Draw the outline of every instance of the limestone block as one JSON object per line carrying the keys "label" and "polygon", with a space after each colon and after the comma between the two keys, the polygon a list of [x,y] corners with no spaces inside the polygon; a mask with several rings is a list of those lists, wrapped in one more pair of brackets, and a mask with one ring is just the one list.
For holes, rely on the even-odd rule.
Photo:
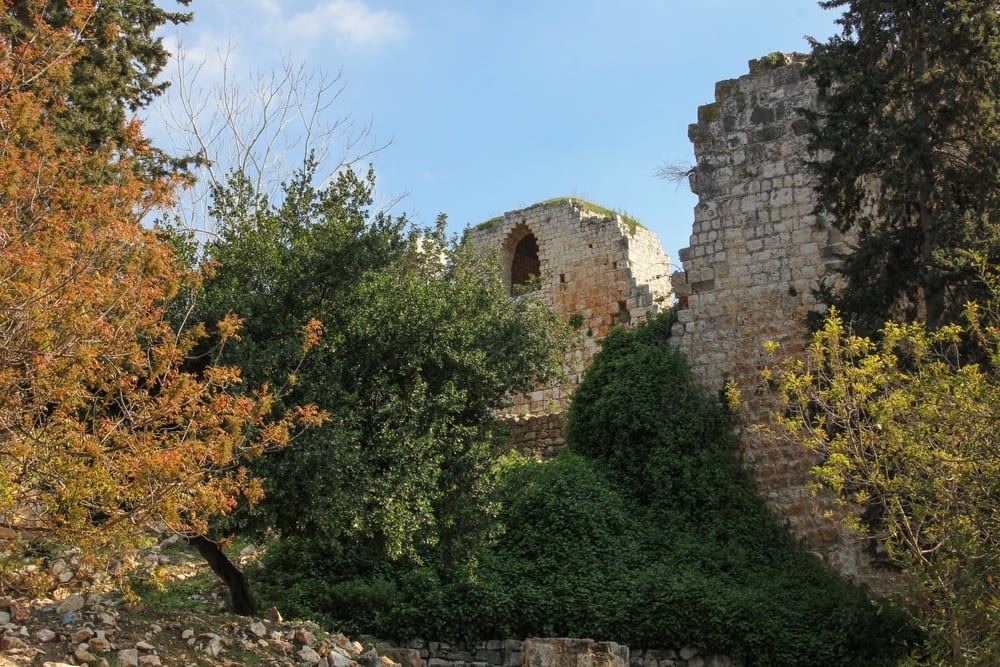
{"label": "limestone block", "polygon": [[138,667],[139,659],[138,650],[133,648],[134,649],[124,649],[117,652],[117,664],[122,667]]}
{"label": "limestone block", "polygon": [[392,647],[388,648],[380,648],[380,652],[382,656],[390,658],[393,662],[397,663],[403,667],[424,667],[424,663],[421,657],[421,650],[417,648],[399,648]]}
{"label": "limestone block", "polygon": [[521,667],[629,667],[629,648],[613,642],[597,642],[587,639],[545,639],[533,638],[525,641],[521,653]]}

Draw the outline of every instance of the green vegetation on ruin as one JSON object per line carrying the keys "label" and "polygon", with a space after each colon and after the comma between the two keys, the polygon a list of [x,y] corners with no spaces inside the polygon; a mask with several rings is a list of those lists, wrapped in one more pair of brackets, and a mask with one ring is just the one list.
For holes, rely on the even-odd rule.
{"label": "green vegetation on ruin", "polygon": [[590,212],[605,217],[611,218],[620,217],[622,221],[628,226],[630,235],[634,235],[637,228],[647,229],[637,219],[623,211],[616,209],[610,209],[578,197],[555,197],[539,203],[543,205],[563,201],[570,201]]}
{"label": "green vegetation on ruin", "polygon": [[780,51],[774,51],[758,59],[758,62],[763,66],[770,69],[776,68],[784,65],[786,61],[786,56],[784,52]]}
{"label": "green vegetation on ruin", "polygon": [[504,215],[500,215],[491,218],[483,222],[479,223],[474,226],[474,229],[479,230],[491,229],[494,225],[503,220]]}
{"label": "green vegetation on ruin", "polygon": [[[572,202],[587,211],[601,216],[611,218],[620,217],[623,223],[628,227],[630,235],[634,235],[639,228],[647,229],[639,220],[622,210],[607,208],[578,197],[561,196],[548,199],[537,203],[532,206],[541,206],[566,201]],[[499,215],[477,224],[472,227],[476,230],[482,230],[489,229],[502,220],[505,216]]]}
{"label": "green vegetation on ruin", "polygon": [[643,648],[695,646],[758,665],[892,665],[904,654],[916,635],[906,615],[852,587],[795,544],[755,492],[737,458],[729,408],[699,388],[685,358],[669,341],[673,313],[665,313],[633,329],[613,328],[575,394],[566,435],[568,446],[548,463],[509,454],[497,462],[496,520],[491,538],[463,560],[447,549],[425,548],[414,559],[372,560],[368,544],[326,540],[283,540],[269,551],[257,585],[269,604],[356,634],[464,642],[533,636],[594,637]]}

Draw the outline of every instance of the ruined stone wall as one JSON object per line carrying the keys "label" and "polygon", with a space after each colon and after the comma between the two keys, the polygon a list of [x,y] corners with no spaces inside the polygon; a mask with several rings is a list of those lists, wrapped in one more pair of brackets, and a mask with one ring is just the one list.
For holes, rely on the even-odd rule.
{"label": "ruined stone wall", "polygon": [[[579,320],[579,343],[564,359],[565,382],[538,387],[526,395],[516,397],[508,414],[510,430],[508,440],[513,447],[548,458],[562,446],[565,415],[573,391],[599,348],[599,342],[613,324],[638,322],[667,304],[670,293],[669,261],[656,234],[610,211],[581,200],[562,198],[515,210],[466,231],[465,241],[483,247],[500,249],[504,280],[513,295],[530,290],[567,320],[576,315]],[[536,273],[535,281],[525,281],[526,274]]]}
{"label": "ruined stone wall", "polygon": [[[661,307],[670,295],[669,261],[656,234],[616,214],[581,200],[562,198],[513,211],[466,231],[465,241],[485,248],[500,248],[505,282],[514,295],[524,290],[533,292],[565,318],[577,315],[581,318],[579,345],[565,359],[566,383],[538,387],[527,395],[516,397],[510,415],[519,417],[512,427],[511,442],[517,446],[542,452],[562,444],[561,427],[557,433],[550,418],[534,421],[540,416],[563,413],[568,407],[571,395],[599,347],[599,341],[613,324],[638,322]],[[517,284],[534,265],[538,281]]]}
{"label": "ruined stone wall", "polygon": [[689,358],[695,372],[710,391],[720,390],[728,380],[734,381],[743,396],[741,442],[744,459],[768,505],[786,520],[791,531],[832,567],[851,578],[876,585],[881,578],[868,567],[868,555],[856,540],[823,514],[830,508],[805,488],[813,459],[802,447],[778,442],[749,427],[766,422],[775,405],[760,388],[766,340],[779,343],[778,359],[802,352],[806,338],[805,317],[818,306],[811,292],[834,267],[835,256],[845,245],[837,231],[815,219],[814,179],[804,162],[808,154],[805,123],[799,110],[816,105],[815,85],[803,75],[803,56],[781,54],[750,63],[750,74],[716,84],[716,101],[698,108],[698,121],[688,129],[698,163],[691,178],[691,189],[699,196],[689,247],[679,253],[684,269],[672,276],[679,309],[673,337]]}
{"label": "ruined stone wall", "polygon": [[564,435],[567,418],[566,410],[548,414],[526,415],[513,415],[505,420],[508,428],[505,440],[523,453],[530,454],[542,459],[550,459],[554,457],[565,443]]}
{"label": "ruined stone wall", "polygon": [[[531,657],[532,643],[537,646],[540,642],[568,644],[571,650],[558,655],[564,659],[555,664],[570,664],[579,667],[602,667],[601,662],[593,660],[586,649],[576,651],[581,655],[575,655],[572,650],[575,645],[594,645],[593,640],[580,640],[558,639],[549,640],[529,639],[524,641],[514,640],[500,640],[482,641],[470,646],[452,645],[444,642],[417,640],[409,641],[395,647],[389,647],[380,642],[381,653],[404,667],[531,667],[539,662]],[[660,649],[630,649],[626,646],[608,643],[609,646],[618,647],[616,653],[622,656],[617,662],[633,667],[738,667],[743,664],[724,655],[708,653],[689,647],[676,650]]]}
{"label": "ruined stone wall", "polygon": [[683,270],[666,279],[667,259],[655,234],[578,200],[560,199],[511,212],[467,232],[467,241],[502,249],[506,282],[512,285],[512,268],[533,265],[518,254],[531,243],[520,244],[530,234],[537,243],[539,295],[567,318],[574,313],[583,317],[581,346],[567,362],[571,381],[561,386],[541,387],[515,404],[511,443],[542,454],[561,446],[561,419],[573,389],[612,323],[640,321],[674,290],[679,312],[672,339],[688,356],[696,375],[709,391],[720,391],[732,380],[743,400],[739,428],[742,457],[767,503],[813,552],[842,575],[880,590],[887,580],[868,549],[834,520],[830,498],[815,497],[807,487],[814,458],[802,447],[766,436],[753,426],[767,423],[776,404],[762,388],[761,371],[765,363],[764,342],[779,344],[771,364],[803,351],[807,335],[804,321],[809,312],[820,308],[812,294],[822,279],[833,279],[838,255],[846,250],[849,240],[815,217],[814,177],[808,168],[807,126],[800,110],[816,107],[816,87],[804,74],[804,56],[776,54],[750,63],[749,75],[717,83],[715,101],[698,108],[698,122],[688,128],[697,159],[690,186],[699,197],[689,244],[680,254]]}

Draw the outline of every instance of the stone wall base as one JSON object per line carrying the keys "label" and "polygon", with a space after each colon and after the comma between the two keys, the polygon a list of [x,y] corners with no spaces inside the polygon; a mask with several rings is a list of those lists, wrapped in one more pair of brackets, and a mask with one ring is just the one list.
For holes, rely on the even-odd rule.
{"label": "stone wall base", "polygon": [[506,445],[508,449],[513,449],[522,453],[536,456],[544,460],[553,458],[565,444],[564,433],[568,414],[564,411],[549,414],[533,415],[522,415],[503,419],[508,429]]}
{"label": "stone wall base", "polygon": [[742,663],[723,655],[709,653],[690,647],[675,650],[663,649],[634,649],[612,642],[597,642],[586,639],[542,639],[534,638],[523,641],[513,640],[494,640],[479,642],[470,647],[452,645],[444,642],[412,640],[394,648],[380,648],[380,653],[407,667],[741,667]]}

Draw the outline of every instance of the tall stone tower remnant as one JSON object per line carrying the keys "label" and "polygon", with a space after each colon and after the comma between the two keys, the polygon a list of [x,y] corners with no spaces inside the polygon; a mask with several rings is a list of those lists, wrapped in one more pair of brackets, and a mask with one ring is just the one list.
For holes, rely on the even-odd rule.
{"label": "tall stone tower remnant", "polygon": [[579,344],[565,360],[566,383],[538,387],[527,395],[516,397],[508,416],[514,418],[510,438],[513,445],[550,454],[562,444],[562,432],[571,395],[611,325],[634,323],[670,304],[669,259],[655,233],[627,217],[578,198],[558,198],[509,212],[466,230],[464,241],[485,248],[499,248],[504,281],[513,296],[531,291],[566,319],[575,318],[580,332]]}
{"label": "tall stone tower remnant", "polygon": [[690,245],[679,253],[684,270],[674,273],[672,282],[678,302],[678,319],[672,337],[687,355],[695,373],[709,390],[721,390],[728,381],[735,383],[742,396],[740,439],[743,458],[766,502],[810,550],[846,577],[877,586],[883,578],[871,565],[871,552],[830,517],[830,503],[808,491],[809,471],[815,462],[812,454],[800,446],[779,442],[751,427],[766,423],[777,405],[762,387],[761,371],[765,364],[764,342],[778,342],[778,359],[801,354],[807,341],[806,318],[811,310],[822,308],[812,294],[823,278],[833,278],[838,254],[846,250],[847,239],[815,215],[815,179],[808,165],[807,132],[801,109],[816,107],[816,86],[804,73],[805,55],[777,53],[750,63],[749,75],[716,83],[716,101],[698,109],[698,122],[688,128],[697,161],[689,183],[698,197]]}

